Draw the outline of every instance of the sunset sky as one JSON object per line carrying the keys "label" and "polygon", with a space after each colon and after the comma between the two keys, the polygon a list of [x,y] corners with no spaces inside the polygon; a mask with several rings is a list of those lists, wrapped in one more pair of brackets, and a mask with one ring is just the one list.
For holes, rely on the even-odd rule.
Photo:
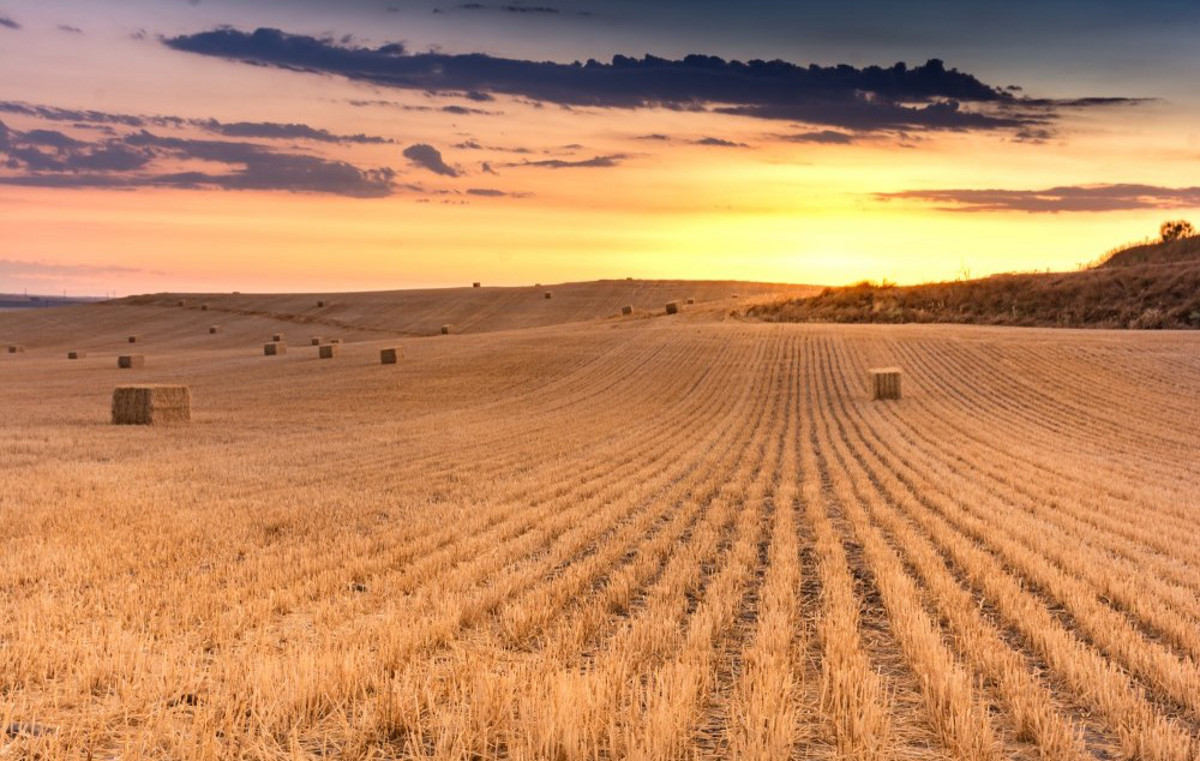
{"label": "sunset sky", "polygon": [[317,291],[551,282],[612,277],[735,279],[833,284],[885,277],[902,283],[1015,270],[1071,269],[1116,245],[1152,235],[1163,219],[1200,217],[1200,5],[1194,0],[1050,0],[889,2],[541,0],[462,3],[431,0],[0,0],[0,292],[95,294],[172,290]]}

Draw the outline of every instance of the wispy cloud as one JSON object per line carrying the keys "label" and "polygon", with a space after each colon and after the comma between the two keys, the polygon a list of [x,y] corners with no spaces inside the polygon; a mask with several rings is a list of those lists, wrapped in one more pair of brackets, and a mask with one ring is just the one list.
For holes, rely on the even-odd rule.
{"label": "wispy cloud", "polygon": [[1003,212],[1014,211],[1031,213],[1098,212],[1144,209],[1200,208],[1200,187],[1187,187],[1177,188],[1139,184],[1098,184],[1055,187],[1041,190],[975,189],[949,189],[915,190],[875,194],[879,200],[908,200],[933,204],[942,211],[963,212]]}
{"label": "wispy cloud", "polygon": [[0,27],[3,27],[14,30],[18,30],[22,28],[22,25],[13,19],[7,16],[0,15]]}
{"label": "wispy cloud", "polygon": [[607,168],[619,166],[621,161],[629,157],[623,154],[613,154],[611,155],[597,156],[590,159],[580,160],[549,159],[543,160],[518,162],[504,165],[511,167],[539,167],[551,169],[590,168]]}
{"label": "wispy cloud", "polygon": [[818,130],[806,132],[779,136],[784,140],[791,142],[837,145],[846,145],[853,144],[857,139],[855,135],[832,130]]}

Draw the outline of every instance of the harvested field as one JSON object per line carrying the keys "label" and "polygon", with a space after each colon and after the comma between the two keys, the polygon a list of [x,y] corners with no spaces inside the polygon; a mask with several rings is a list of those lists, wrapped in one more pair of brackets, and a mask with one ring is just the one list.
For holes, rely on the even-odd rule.
{"label": "harvested field", "polygon": [[[597,298],[600,319],[574,324],[404,339],[404,361],[381,373],[379,356],[397,340],[350,327],[338,363],[296,355],[265,364],[247,351],[271,330],[258,315],[227,314],[225,332],[246,342],[207,346],[178,308],[80,306],[30,318],[0,313],[0,331],[40,348],[0,367],[0,456],[7,484],[0,492],[0,723],[0,758],[377,759],[1124,759],[1195,761],[1200,724],[1200,429],[1200,335],[947,326],[767,324],[728,318],[728,283],[718,298],[665,319],[660,298],[645,319],[608,319],[632,299]],[[187,427],[116,429],[108,424],[112,365],[86,362],[62,371],[62,346],[83,342],[98,308],[130,320],[103,324],[98,346],[137,324],[164,344],[137,380],[188,384],[203,403]],[[904,399],[873,404],[868,370],[902,367]],[[334,309],[359,310],[353,296],[338,296]],[[446,299],[493,292],[462,287]],[[553,305],[571,297],[558,285]]]}

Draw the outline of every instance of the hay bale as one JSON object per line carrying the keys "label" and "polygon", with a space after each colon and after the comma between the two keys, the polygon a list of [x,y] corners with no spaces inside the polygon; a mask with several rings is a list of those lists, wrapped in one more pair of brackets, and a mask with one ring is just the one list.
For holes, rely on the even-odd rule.
{"label": "hay bale", "polygon": [[325,300],[318,300],[317,303],[317,307],[320,308],[324,308],[325,304]]}
{"label": "hay bale", "polygon": [[23,353],[25,352],[25,347],[22,345],[13,344],[15,345],[9,345],[7,348],[8,353],[12,354]]}
{"label": "hay bale", "polygon": [[274,333],[272,337],[272,342],[281,342],[285,340],[285,337],[283,333]]}
{"label": "hay bale", "polygon": [[138,354],[132,355],[120,355],[118,358],[118,369],[135,369],[144,367],[145,363],[144,355]]}
{"label": "hay bale", "polygon": [[676,314],[679,310],[679,305],[677,301],[671,301],[666,304],[665,308],[666,314],[671,315]]}
{"label": "hay bale", "polygon": [[868,371],[873,400],[897,399],[901,399],[901,385],[902,373],[900,368],[875,368]]}
{"label": "hay bale", "polygon": [[75,360],[82,359],[87,357],[87,351],[74,350],[67,353],[67,358],[70,360]]}
{"label": "hay bale", "polygon": [[381,364],[397,364],[399,358],[403,356],[403,350],[398,347],[392,347],[388,348],[380,349],[380,358]]}
{"label": "hay bale", "polygon": [[473,288],[481,288],[481,283],[479,282],[473,282],[472,285]]}
{"label": "hay bale", "polygon": [[319,347],[319,358],[324,359],[330,359],[339,355],[340,351],[340,346],[337,344],[327,344]]}
{"label": "hay bale", "polygon": [[135,335],[130,335],[132,336],[128,336],[128,343],[133,344],[138,342],[139,340],[139,336]]}
{"label": "hay bale", "polygon": [[273,356],[286,354],[286,344],[281,341],[276,341],[272,342],[264,343],[264,356]]}
{"label": "hay bale", "polygon": [[209,307],[208,304],[202,304],[200,308],[203,311],[208,311]]}
{"label": "hay bale", "polygon": [[548,291],[544,293],[544,298],[548,300],[552,298],[552,293]]}
{"label": "hay bale", "polygon": [[322,340],[320,336],[315,336],[311,338],[311,346],[319,346]]}
{"label": "hay bale", "polygon": [[177,301],[177,306],[183,308],[181,307],[186,307],[186,301],[182,300]]}
{"label": "hay bale", "polygon": [[452,326],[449,324],[445,324],[441,326],[441,334],[446,335],[450,334]]}
{"label": "hay bale", "polygon": [[332,338],[328,339],[328,344],[339,344],[341,343],[341,339],[339,338]]}
{"label": "hay bale", "polygon": [[689,305],[693,305],[696,303],[694,298],[687,298],[686,300],[686,304]]}
{"label": "hay bale", "polygon": [[737,293],[733,293],[732,295],[731,293],[731,298],[735,299],[739,298],[739,294]]}
{"label": "hay bale", "polygon": [[189,387],[181,385],[146,384],[145,385],[119,386],[114,389],[112,400],[112,423],[119,425],[145,425],[190,422],[191,396]]}
{"label": "hay bale", "polygon": [[632,314],[634,310],[632,305],[626,305],[621,308],[621,314],[627,316]]}
{"label": "hay bale", "polygon": [[215,325],[209,327],[209,334],[218,334],[222,328],[220,326]]}

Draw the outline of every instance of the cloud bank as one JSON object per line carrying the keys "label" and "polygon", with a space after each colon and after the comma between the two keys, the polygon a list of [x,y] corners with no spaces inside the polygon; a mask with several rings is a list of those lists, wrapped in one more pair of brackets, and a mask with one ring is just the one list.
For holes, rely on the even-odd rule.
{"label": "cloud bank", "polygon": [[511,59],[482,54],[409,53],[402,44],[392,43],[373,48],[347,45],[333,40],[262,28],[251,32],[223,28],[164,40],[174,50],[314,73],[333,74],[373,84],[433,93],[478,93],[506,95],[569,107],[640,108],[654,107],[707,110],[761,119],[792,121],[853,130],[1014,130],[1044,127],[1063,109],[1136,102],[1130,99],[1027,99],[932,59],[921,66],[803,66],[780,60],[727,61],[716,56],[690,55],[674,60],[647,55],[640,59],[617,55],[608,64],[593,60],[569,64]]}

